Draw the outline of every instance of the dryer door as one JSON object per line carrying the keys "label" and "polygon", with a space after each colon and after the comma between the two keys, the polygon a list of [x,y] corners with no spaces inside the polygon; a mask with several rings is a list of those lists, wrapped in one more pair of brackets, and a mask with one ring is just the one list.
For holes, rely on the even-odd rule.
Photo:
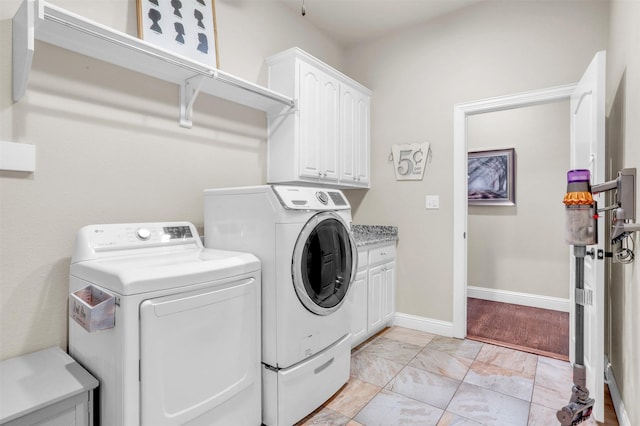
{"label": "dryer door", "polygon": [[[251,386],[260,386],[259,368],[260,358],[259,282],[254,277],[223,283],[202,290],[145,300],[140,306],[140,364],[141,426],[167,426],[187,423],[197,418],[216,419],[200,423],[220,426],[232,424],[260,422],[260,404],[259,397],[254,401],[242,399],[236,403],[232,401]],[[239,404],[240,408],[235,411],[229,411]]]}
{"label": "dryer door", "polygon": [[357,253],[355,243],[349,231],[348,226],[340,216],[333,212],[322,212],[312,217],[303,228],[297,240],[292,259],[292,274],[295,291],[302,304],[310,311],[319,315],[327,315],[338,309],[344,301],[357,269]]}

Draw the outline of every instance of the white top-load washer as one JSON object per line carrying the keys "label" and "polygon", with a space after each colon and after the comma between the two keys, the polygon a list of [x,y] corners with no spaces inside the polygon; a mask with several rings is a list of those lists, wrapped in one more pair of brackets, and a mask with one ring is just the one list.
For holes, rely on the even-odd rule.
{"label": "white top-load washer", "polygon": [[[260,261],[252,254],[205,249],[194,226],[186,222],[154,223],[93,225],[82,228],[78,233],[70,269],[70,312],[69,329],[69,353],[100,381],[98,413],[99,424],[106,426],[217,425],[261,425],[260,349]],[[100,310],[109,301],[114,302],[111,309]]]}
{"label": "white top-load washer", "polygon": [[262,265],[262,343],[263,381],[263,423],[269,426],[290,426],[310,413],[324,402],[348,380],[350,369],[350,311],[344,302],[355,275],[357,259],[356,247],[350,231],[351,219],[350,205],[340,190],[334,189],[268,185],[260,186],[204,190],[205,216],[205,247],[253,252],[260,260]]}

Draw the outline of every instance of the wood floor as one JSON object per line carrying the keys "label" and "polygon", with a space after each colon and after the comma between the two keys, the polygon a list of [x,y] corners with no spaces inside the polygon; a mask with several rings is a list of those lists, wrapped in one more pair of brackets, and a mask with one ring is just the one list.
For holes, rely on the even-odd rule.
{"label": "wood floor", "polygon": [[496,344],[536,354],[563,360],[568,360],[569,352],[569,314],[564,312],[471,298],[467,299],[467,338],[488,343]]}

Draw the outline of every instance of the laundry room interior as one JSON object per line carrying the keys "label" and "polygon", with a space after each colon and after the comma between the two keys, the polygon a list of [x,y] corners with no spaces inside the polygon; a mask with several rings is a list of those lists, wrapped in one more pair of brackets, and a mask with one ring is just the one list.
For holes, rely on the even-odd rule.
{"label": "laundry room interior", "polygon": [[[154,425],[219,424],[312,425],[460,425],[640,424],[640,276],[637,269],[638,207],[635,172],[640,165],[640,0],[181,0],[179,7],[166,0],[2,0],[0,12],[0,424],[23,424],[19,417],[56,416],[59,399],[25,409],[29,398],[55,399],[45,384],[56,367],[35,353],[65,362],[88,394],[73,422],[42,424]],[[178,351],[154,358],[142,343],[163,340],[163,323],[144,319],[148,312],[168,309],[174,295],[159,275],[153,299],[140,296],[151,284],[132,266],[137,248],[145,252],[145,268],[159,268],[151,256],[167,255],[193,269],[182,282],[185,299],[206,292],[201,277],[231,292],[231,275],[254,280],[241,291],[245,301],[225,308],[229,318],[202,321],[196,314],[185,322],[203,330],[227,329],[217,347],[237,351],[221,357],[238,368],[217,366],[232,392],[213,403],[231,409],[207,413],[197,404],[175,418],[166,413],[214,391],[201,383],[167,403],[162,422],[154,399],[165,378],[144,381],[146,369],[191,362]],[[499,200],[471,198],[471,167],[487,157],[503,159],[510,192]],[[194,59],[168,43],[182,34],[167,16],[206,2],[206,17],[195,17],[208,25],[208,44],[200,42]],[[76,316],[78,280],[113,297],[111,324],[99,331]],[[599,232],[591,242],[570,241],[567,220],[578,183],[605,209],[587,215]],[[496,304],[510,306],[523,323],[512,333],[559,340],[560,350],[498,340],[512,321],[490,317]],[[585,109],[595,117],[588,142],[575,124]],[[236,324],[255,325],[256,339],[234,340]],[[573,389],[586,365],[587,396],[575,402]],[[116,382],[132,397],[126,403],[107,396]],[[590,169],[592,180],[575,181],[574,169]],[[117,289],[127,280],[138,281],[140,290]],[[177,366],[164,383],[182,383]],[[146,23],[166,25],[165,34],[145,28]],[[111,334],[125,343],[94,342]],[[106,357],[94,348],[117,348]],[[152,13],[159,1],[164,21]],[[133,260],[114,262],[119,251]],[[241,261],[225,252],[248,253]],[[111,274],[106,285],[91,281]],[[236,371],[251,380],[234,382]],[[495,335],[477,337],[477,328]],[[257,300],[258,310],[242,311]],[[490,307],[475,311],[478,300]],[[470,322],[481,311],[480,325]]]}

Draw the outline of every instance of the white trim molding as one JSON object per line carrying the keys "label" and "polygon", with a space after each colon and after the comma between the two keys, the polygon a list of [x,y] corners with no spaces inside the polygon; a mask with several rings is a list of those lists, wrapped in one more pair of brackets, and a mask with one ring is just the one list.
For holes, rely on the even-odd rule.
{"label": "white trim molding", "polygon": [[466,325],[467,273],[467,152],[467,117],[471,115],[500,111],[567,100],[576,88],[576,84],[572,84],[544,89],[464,103],[454,105],[453,110],[453,189],[453,330],[453,337],[464,338],[466,335]]}
{"label": "white trim molding", "polygon": [[623,401],[617,385],[612,367],[607,356],[606,355],[604,360],[605,366],[605,377],[610,393],[614,407],[618,420],[620,426],[631,426],[631,424]]}
{"label": "white trim molding", "polygon": [[453,323],[445,321],[401,313],[396,313],[394,318],[393,325],[407,328],[447,337],[453,337]]}
{"label": "white trim molding", "polygon": [[546,309],[557,311],[566,312],[570,312],[570,303],[569,299],[525,293],[481,287],[471,286],[467,286],[467,296],[474,298],[499,302]]}

